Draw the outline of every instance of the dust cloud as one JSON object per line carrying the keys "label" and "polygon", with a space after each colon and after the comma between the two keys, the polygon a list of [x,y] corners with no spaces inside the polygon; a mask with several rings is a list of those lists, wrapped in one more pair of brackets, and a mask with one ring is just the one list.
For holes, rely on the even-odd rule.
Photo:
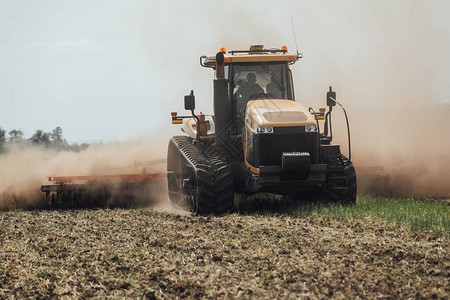
{"label": "dust cloud", "polygon": [[[162,140],[149,140],[145,141],[131,141],[127,142],[92,145],[80,152],[58,151],[46,148],[27,145],[14,145],[9,148],[6,154],[0,155],[0,210],[20,208],[34,208],[41,207],[45,202],[44,194],[40,190],[41,184],[50,184],[48,177],[61,175],[80,175],[131,174],[142,173],[144,167],[147,173],[165,172],[165,152],[167,143]],[[167,205],[167,194],[165,190],[165,184],[152,184],[152,189],[146,189],[144,194],[138,195],[133,203],[140,206],[147,205],[164,209]]]}
{"label": "dust cloud", "polygon": [[[445,18],[449,11],[448,1],[425,2],[421,1],[397,1],[393,2],[369,1],[357,6],[348,1],[336,3],[328,2],[324,8],[332,16],[346,16],[339,21],[339,17],[334,20],[318,21],[331,29],[332,35],[320,34],[315,30],[310,30],[310,34],[300,31],[299,39],[304,41],[301,46],[314,48],[319,44],[334,44],[330,47],[324,46],[325,51],[302,50],[306,57],[299,62],[298,74],[294,79],[301,104],[323,107],[327,88],[332,85],[337,94],[337,98],[347,110],[350,122],[352,142],[352,157],[357,170],[358,188],[361,192],[375,193],[396,196],[450,197],[450,107],[448,96],[450,68],[446,54],[450,44]],[[338,105],[333,111],[335,143],[341,144],[344,153],[348,153],[345,121]],[[364,168],[378,166],[384,168],[377,170]],[[297,24],[304,23],[300,19]],[[337,37],[332,41],[331,36]]]}
{"label": "dust cloud", "polygon": [[[376,108],[364,107],[349,107],[349,113],[352,143],[352,156],[359,180],[358,186],[362,188],[360,192],[382,194],[407,197],[415,196],[435,198],[450,197],[450,117],[450,104],[435,104],[426,105],[394,105]],[[336,142],[343,145],[343,152],[347,153],[346,139],[344,123],[342,116],[338,116],[335,121],[337,133],[339,137]],[[371,175],[375,178],[385,178],[379,181],[367,182]],[[368,170],[367,167],[383,167],[381,171]]]}

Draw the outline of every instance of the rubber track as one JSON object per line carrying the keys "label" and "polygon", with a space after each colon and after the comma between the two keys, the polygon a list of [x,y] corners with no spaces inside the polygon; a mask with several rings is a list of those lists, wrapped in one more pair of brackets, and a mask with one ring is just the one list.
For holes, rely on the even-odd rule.
{"label": "rubber track", "polygon": [[198,185],[199,189],[199,214],[208,214],[212,213],[217,214],[223,213],[231,209],[234,203],[234,184],[232,171],[225,156],[211,144],[202,144],[198,143],[194,145],[192,143],[193,139],[186,136],[175,136],[171,138],[191,166],[191,168],[197,172]]}

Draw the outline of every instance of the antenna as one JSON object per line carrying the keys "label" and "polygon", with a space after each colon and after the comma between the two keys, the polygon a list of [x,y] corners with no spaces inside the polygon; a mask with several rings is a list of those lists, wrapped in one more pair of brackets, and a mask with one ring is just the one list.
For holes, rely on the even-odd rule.
{"label": "antenna", "polygon": [[296,51],[298,55],[299,54],[298,49],[296,36],[294,24],[292,14],[291,16],[291,22],[293,31],[294,39],[296,47]]}

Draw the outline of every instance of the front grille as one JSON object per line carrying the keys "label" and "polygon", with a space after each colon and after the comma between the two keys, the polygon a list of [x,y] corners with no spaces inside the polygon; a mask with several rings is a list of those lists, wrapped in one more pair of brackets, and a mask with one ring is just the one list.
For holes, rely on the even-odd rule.
{"label": "front grille", "polygon": [[262,134],[254,135],[253,142],[254,142],[253,149],[254,153],[249,153],[254,159],[255,167],[264,166],[281,165],[281,157],[283,152],[308,152],[311,157],[311,163],[318,163],[319,158],[318,154],[319,146],[319,133],[307,133],[303,132],[293,133],[284,133]]}

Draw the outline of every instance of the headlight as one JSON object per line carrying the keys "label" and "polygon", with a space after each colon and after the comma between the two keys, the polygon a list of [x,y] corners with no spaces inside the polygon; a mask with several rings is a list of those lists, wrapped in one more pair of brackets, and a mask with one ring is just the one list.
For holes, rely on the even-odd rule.
{"label": "headlight", "polygon": [[257,127],[256,129],[256,133],[273,133],[273,127]]}
{"label": "headlight", "polygon": [[305,126],[305,132],[317,132],[318,130],[317,126]]}

